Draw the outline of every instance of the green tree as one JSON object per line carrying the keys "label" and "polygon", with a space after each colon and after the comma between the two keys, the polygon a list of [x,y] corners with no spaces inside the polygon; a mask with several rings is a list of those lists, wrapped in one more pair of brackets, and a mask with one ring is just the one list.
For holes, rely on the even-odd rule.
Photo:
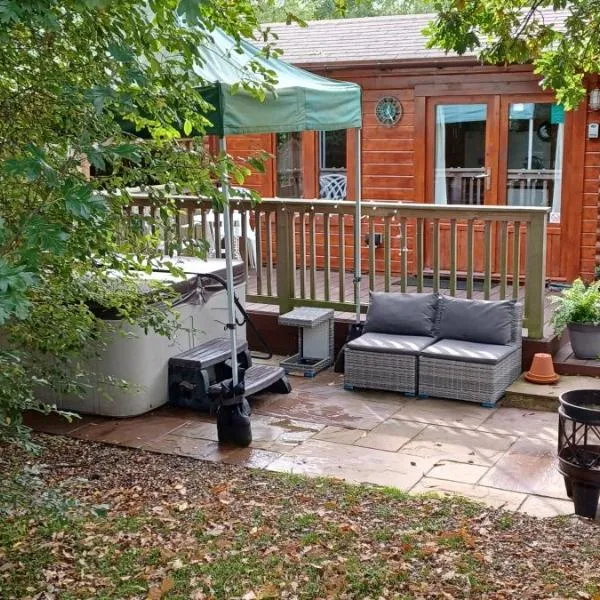
{"label": "green tree", "polygon": [[[170,335],[174,326],[168,312],[156,307],[159,299],[168,309],[171,299],[169,291],[160,287],[151,294],[140,295],[136,271],[149,269],[152,258],[159,254],[159,236],[151,232],[171,222],[175,210],[159,187],[149,189],[159,208],[154,224],[150,218],[129,219],[124,214],[132,199],[122,190],[128,185],[167,184],[172,191],[188,190],[220,200],[212,182],[229,158],[213,161],[203,150],[206,105],[197,88],[203,83],[193,72],[200,47],[216,26],[237,38],[253,36],[258,24],[250,0],[47,0],[0,0],[0,247],[0,440],[18,441],[27,438],[21,417],[23,409],[50,410],[38,400],[37,392],[44,388],[80,394],[87,384],[86,357],[100,350],[107,323],[98,316],[106,312]],[[193,152],[181,152],[177,139],[195,135]],[[88,180],[80,166],[85,159],[100,176]],[[204,246],[188,244],[178,250],[201,255]],[[240,179],[249,171],[243,165],[227,164]],[[114,271],[121,273],[121,285],[114,286]]]}
{"label": "green tree", "polygon": [[345,18],[379,16],[400,14],[421,13],[431,10],[432,2],[428,0],[267,0],[256,0],[256,5],[259,18],[261,22],[283,22],[297,20],[302,21]]}
{"label": "green tree", "polygon": [[[494,64],[517,63],[532,63],[536,73],[542,76],[542,87],[555,90],[558,101],[569,109],[576,107],[585,97],[584,74],[600,72],[600,7],[597,0],[501,0],[436,0],[434,7],[437,14],[435,20],[426,31],[430,38],[430,46],[460,53],[475,52],[484,62]],[[552,12],[567,9],[567,19],[552,18]]]}

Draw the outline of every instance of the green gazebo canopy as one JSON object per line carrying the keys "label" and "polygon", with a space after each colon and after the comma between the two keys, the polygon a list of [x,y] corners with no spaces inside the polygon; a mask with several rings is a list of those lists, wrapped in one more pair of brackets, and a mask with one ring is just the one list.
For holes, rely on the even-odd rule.
{"label": "green gazebo canopy", "polygon": [[[268,133],[320,130],[335,130],[361,127],[361,88],[356,84],[331,80],[302,70],[275,58],[268,58],[250,43],[242,41],[238,44],[221,30],[215,30],[208,36],[202,51],[202,64],[196,68],[197,74],[211,84],[202,88],[203,97],[215,108],[206,115],[213,125],[207,128],[207,133],[222,136],[233,134]],[[276,78],[273,91],[267,91],[264,101],[260,101],[250,92],[239,85],[244,81],[259,84],[263,77],[252,72],[248,65],[258,62]]]}

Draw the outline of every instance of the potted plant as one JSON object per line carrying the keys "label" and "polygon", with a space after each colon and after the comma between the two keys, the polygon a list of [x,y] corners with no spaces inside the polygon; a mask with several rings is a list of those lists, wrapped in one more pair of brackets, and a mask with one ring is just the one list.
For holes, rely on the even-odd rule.
{"label": "potted plant", "polygon": [[576,357],[580,359],[600,359],[600,281],[587,285],[579,278],[572,283],[571,287],[563,290],[559,296],[553,297],[552,301],[556,306],[552,321],[556,333],[560,335],[568,328],[572,348]]}

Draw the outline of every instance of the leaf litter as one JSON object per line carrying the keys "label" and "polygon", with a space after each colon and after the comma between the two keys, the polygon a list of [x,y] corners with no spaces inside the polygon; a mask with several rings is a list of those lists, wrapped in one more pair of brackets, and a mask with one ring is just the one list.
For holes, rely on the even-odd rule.
{"label": "leaf litter", "polygon": [[187,599],[195,600],[338,599],[463,598],[577,598],[600,600],[600,524],[575,517],[543,519],[486,507],[458,498],[407,495],[396,490],[346,484],[334,479],[310,479],[40,434],[37,439],[45,449],[41,458],[0,451],[0,468],[4,477],[18,469],[44,464],[43,483],[68,501],[63,509],[42,509],[36,504],[11,508],[0,524],[0,598],[26,599],[127,598],[147,600]]}

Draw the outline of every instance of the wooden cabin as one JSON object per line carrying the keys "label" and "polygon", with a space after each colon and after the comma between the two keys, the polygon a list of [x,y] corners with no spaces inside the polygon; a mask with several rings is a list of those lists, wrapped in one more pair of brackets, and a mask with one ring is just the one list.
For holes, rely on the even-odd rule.
{"label": "wooden cabin", "polygon": [[[286,61],[327,77],[359,83],[363,90],[362,189],[363,200],[444,205],[544,206],[549,209],[547,232],[546,278],[555,282],[568,281],[580,275],[593,279],[598,261],[598,207],[600,168],[600,139],[591,137],[589,126],[600,121],[600,112],[594,112],[587,102],[573,112],[564,112],[550,92],[542,90],[530,65],[483,66],[472,56],[449,55],[427,47],[422,31],[432,16],[411,15],[311,22],[306,28],[281,24],[272,25]],[[241,157],[263,149],[274,155],[264,174],[253,174],[246,182],[264,197],[353,199],[356,188],[351,131],[235,136],[228,138],[229,153]],[[480,228],[475,229],[475,271],[479,271],[483,258]],[[444,270],[444,247],[449,241],[449,228],[442,221],[439,237]],[[465,258],[459,246],[459,271],[465,270]],[[561,20],[563,14],[549,12],[546,19]],[[407,239],[396,243],[411,246],[410,231]],[[322,241],[322,235],[317,235],[317,255]],[[400,267],[393,261],[392,271]]]}

